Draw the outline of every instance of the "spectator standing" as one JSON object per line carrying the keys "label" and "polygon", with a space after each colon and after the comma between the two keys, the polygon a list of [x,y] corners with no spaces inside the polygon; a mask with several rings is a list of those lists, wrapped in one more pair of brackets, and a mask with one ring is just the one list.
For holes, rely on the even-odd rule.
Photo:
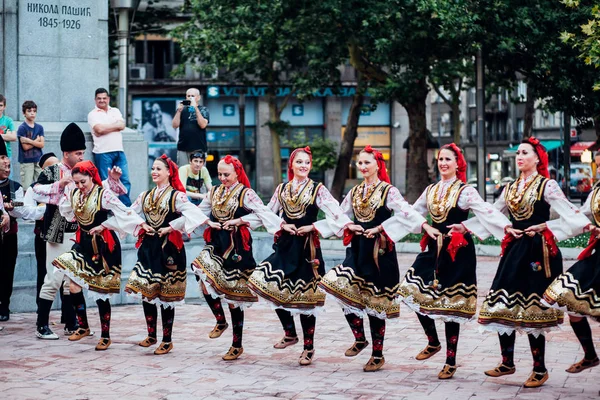
{"label": "spectator standing", "polygon": [[122,135],[121,131],[125,128],[125,121],[119,109],[114,107],[109,107],[110,97],[108,91],[103,88],[98,88],[95,92],[95,102],[96,106],[88,115],[88,124],[90,125],[93,141],[93,149],[95,164],[102,180],[107,179],[109,170],[116,166],[122,170],[121,182],[127,190],[127,193],[119,196],[119,200],[127,206],[132,205],[129,196],[131,185],[129,179],[127,159],[123,150]]}
{"label": "spectator standing", "polygon": [[173,119],[172,125],[175,129],[179,128],[179,137],[177,145],[178,155],[177,159],[178,165],[188,161],[192,152],[199,151],[206,154],[207,148],[206,128],[209,123],[209,113],[208,108],[199,105],[201,98],[198,88],[189,88],[186,93],[186,100],[180,103]]}
{"label": "spectator standing", "polygon": [[[203,199],[207,196],[207,192],[211,190],[212,184],[210,175],[205,165],[205,157],[204,153],[198,151],[191,154],[189,159],[190,163],[179,168],[179,178],[185,187],[187,196],[194,205],[199,205]],[[206,190],[202,190],[203,186]]]}
{"label": "spectator standing", "polygon": [[17,134],[20,143],[18,160],[20,164],[20,171],[21,183],[25,188],[29,188],[33,182],[37,180],[42,170],[38,164],[41,158],[44,145],[44,131],[43,127],[35,122],[37,114],[37,106],[35,102],[28,100],[23,103],[22,110],[25,121],[18,127]]}
{"label": "spectator standing", "polygon": [[[0,134],[5,142],[16,141],[16,134],[14,128],[14,123],[12,119],[4,114],[6,106],[6,98],[0,93]],[[11,148],[9,143],[2,144],[6,146],[6,154],[8,158],[11,158]]]}

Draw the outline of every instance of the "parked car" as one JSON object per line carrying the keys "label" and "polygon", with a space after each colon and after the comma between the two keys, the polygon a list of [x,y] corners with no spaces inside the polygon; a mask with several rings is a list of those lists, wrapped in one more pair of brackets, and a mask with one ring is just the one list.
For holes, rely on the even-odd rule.
{"label": "parked car", "polygon": [[[493,195],[498,188],[499,188],[500,182],[497,180],[487,177],[486,180],[486,195]],[[470,178],[467,183],[471,186],[476,189],[478,188],[477,178]]]}
{"label": "parked car", "polygon": [[514,178],[510,177],[505,177],[501,179],[497,189],[493,192],[494,198],[494,202],[501,195],[503,191],[506,186],[514,181]]}

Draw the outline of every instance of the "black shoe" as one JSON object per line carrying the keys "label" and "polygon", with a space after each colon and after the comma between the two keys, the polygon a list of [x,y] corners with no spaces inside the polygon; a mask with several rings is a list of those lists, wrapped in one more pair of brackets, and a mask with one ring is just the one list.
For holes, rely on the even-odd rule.
{"label": "black shoe", "polygon": [[58,335],[55,334],[48,326],[49,325],[45,325],[37,328],[36,335],[38,338],[48,340],[55,340],[59,339]]}
{"label": "black shoe", "polygon": [[0,316],[0,322],[4,322],[9,320],[10,319],[9,314],[3,314],[1,315]]}

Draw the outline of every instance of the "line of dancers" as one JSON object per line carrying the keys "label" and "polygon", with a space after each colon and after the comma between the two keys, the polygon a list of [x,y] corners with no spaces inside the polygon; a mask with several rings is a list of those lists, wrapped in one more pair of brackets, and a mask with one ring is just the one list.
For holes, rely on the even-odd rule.
{"label": "line of dancers", "polygon": [[[230,309],[232,344],[222,358],[231,362],[243,354],[244,309],[262,299],[273,305],[284,334],[274,347],[281,350],[299,342],[294,316],[299,315],[303,338],[303,350],[298,361],[303,366],[311,364],[315,355],[314,336],[317,318],[328,294],[340,304],[355,339],[344,355],[354,358],[371,344],[371,356],[363,371],[377,371],[385,365],[383,350],[387,318],[399,318],[401,301],[416,312],[428,342],[415,359],[426,360],[442,349],[434,321],[444,321],[447,359],[437,377],[449,380],[457,371],[456,358],[461,324],[475,319],[477,302],[476,258],[473,237],[502,239],[502,253],[496,274],[477,317],[481,330],[498,333],[502,362],[484,374],[496,377],[515,373],[514,348],[516,332],[527,333],[533,359],[533,371],[523,386],[538,387],[549,378],[545,362],[545,333],[562,324],[563,310],[569,314],[571,325],[584,350],[584,358],[566,371],[576,373],[599,364],[586,316],[600,319],[600,301],[596,288],[600,282],[600,187],[595,187],[581,211],[567,200],[556,182],[548,178],[548,156],[538,139],[530,138],[519,145],[516,157],[520,177],[506,187],[495,205],[485,202],[474,189],[466,184],[466,163],[461,150],[454,144],[442,146],[436,163],[442,180],[429,186],[411,207],[390,182],[381,153],[367,145],[359,154],[357,164],[364,181],[352,188],[340,205],[323,185],[309,178],[313,159],[309,147],[294,150],[289,157],[288,182],[278,186],[266,207],[251,187],[241,162],[229,155],[218,162],[219,186],[214,187],[198,207],[189,202],[179,178],[177,165],[164,155],[152,165],[151,177],[155,187],[139,195],[131,208],[123,205],[117,196],[122,189],[119,169],[111,170],[107,181],[101,182],[95,165],[83,159],[83,152],[65,143],[62,162],[44,173],[33,189],[35,200],[47,204],[46,214],[60,212],[64,240],[73,237],[75,245],[50,259],[57,270],[50,269],[44,285],[55,288],[47,293],[54,294],[66,279],[78,325],[68,340],[76,341],[91,334],[82,287],[97,302],[102,332],[96,350],[110,348],[111,296],[120,292],[121,258],[119,239],[128,233],[137,237],[138,259],[124,288],[128,294],[141,298],[147,327],[147,337],[138,344],[143,347],[157,346],[153,354],[167,354],[173,349],[172,335],[176,306],[184,301],[187,265],[183,237],[204,226],[205,247],[190,265],[216,321],[209,338],[219,338],[229,327],[223,305]],[[410,233],[422,233],[421,252],[401,280],[394,243]],[[557,242],[589,230],[590,242],[577,263],[564,273]],[[345,260],[326,273],[319,237],[340,236],[347,247]],[[272,255],[258,264],[253,257],[251,231],[262,226],[275,237]],[[47,325],[52,300],[42,300],[38,312],[38,338],[58,339]],[[159,305],[162,322],[162,341],[158,344],[157,325]],[[368,318],[372,343],[365,336],[364,317]],[[559,217],[550,221],[550,209]],[[317,221],[320,210],[326,217]],[[77,227],[67,229],[73,220]]]}

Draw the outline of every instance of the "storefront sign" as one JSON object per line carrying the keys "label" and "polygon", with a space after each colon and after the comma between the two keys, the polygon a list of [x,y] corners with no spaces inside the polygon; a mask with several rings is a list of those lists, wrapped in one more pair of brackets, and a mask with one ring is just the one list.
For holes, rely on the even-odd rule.
{"label": "storefront sign", "polygon": [[[259,97],[266,96],[268,88],[266,87],[241,87],[219,86],[209,86],[207,89],[207,98],[228,97],[237,97],[243,93],[246,97]],[[356,87],[340,87],[336,93],[333,88],[325,88],[319,89],[312,93],[314,97],[330,97],[334,96],[345,97],[350,97],[356,94]],[[277,87],[275,93],[277,97],[283,97],[289,95],[291,92],[291,88],[287,87]]]}

